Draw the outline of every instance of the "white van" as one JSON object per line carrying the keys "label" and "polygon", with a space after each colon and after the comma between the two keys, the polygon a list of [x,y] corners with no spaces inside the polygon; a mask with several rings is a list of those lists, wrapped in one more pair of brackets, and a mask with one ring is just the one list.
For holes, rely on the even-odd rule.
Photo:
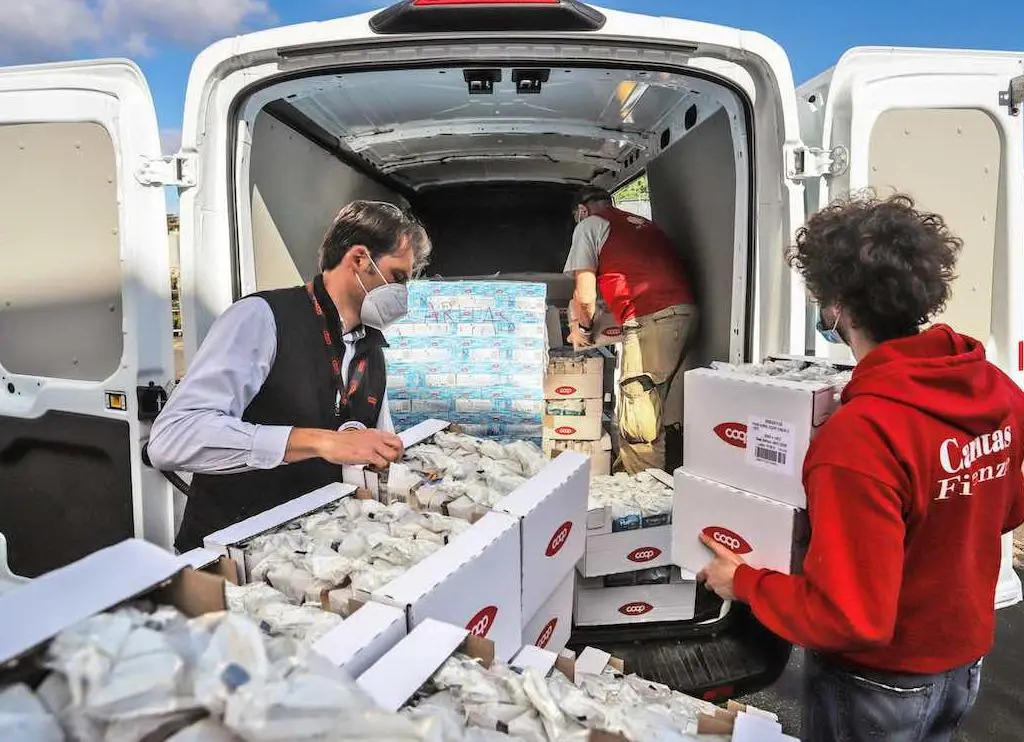
{"label": "white van", "polygon": [[[784,49],[760,34],[695,22],[603,10],[570,0],[406,0],[380,12],[271,30],[218,42],[197,57],[188,83],[181,152],[162,158],[153,103],[140,70],[128,61],[79,62],[7,69],[0,72],[0,528],[7,535],[13,572],[31,577],[133,534],[169,547],[175,524],[175,498],[167,481],[141,463],[142,443],[174,370],[164,186],[180,189],[181,293],[186,361],[193,356],[215,318],[235,299],[260,289],[294,284],[314,271],[316,246],[339,205],[359,196],[409,204],[427,225],[436,245],[431,274],[559,273],[571,234],[570,198],[585,183],[616,190],[646,175],[653,217],[689,254],[705,321],[696,359],[752,360],[774,353],[840,353],[815,339],[802,284],[783,262],[783,249],[808,213],[838,195],[863,186],[897,187],[943,215],[967,241],[954,298],[944,319],[986,342],[990,358],[1024,384],[1024,76],[1024,53],[853,48],[831,69],[797,90]],[[741,643],[724,650],[732,627],[689,627],[694,653],[676,684],[705,689],[738,682],[756,672]],[[1009,567],[1009,539],[998,604],[1020,601],[1020,584]]]}

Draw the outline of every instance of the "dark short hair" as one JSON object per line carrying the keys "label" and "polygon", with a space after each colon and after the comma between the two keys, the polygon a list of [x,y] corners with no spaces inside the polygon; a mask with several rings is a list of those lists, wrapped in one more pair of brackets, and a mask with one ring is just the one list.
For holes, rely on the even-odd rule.
{"label": "dark short hair", "polygon": [[612,203],[612,195],[606,190],[598,187],[588,186],[579,191],[574,203],[574,208],[578,208],[581,205],[586,205],[596,203]]}
{"label": "dark short hair", "polygon": [[881,200],[870,191],[833,203],[814,214],[798,232],[795,244],[787,252],[788,263],[801,274],[811,295],[822,306],[839,305],[855,326],[864,331],[876,342],[913,335],[924,324],[944,309],[951,295],[951,283],[956,279],[955,266],[964,242],[952,233],[940,215],[918,210],[910,197],[900,193]]}
{"label": "dark short hair", "polygon": [[321,271],[331,270],[339,264],[350,249],[358,245],[364,246],[374,260],[397,251],[405,244],[413,251],[415,268],[420,270],[426,263],[431,250],[431,243],[425,229],[409,212],[389,203],[376,201],[356,200],[342,207],[325,235],[319,251],[319,265]]}

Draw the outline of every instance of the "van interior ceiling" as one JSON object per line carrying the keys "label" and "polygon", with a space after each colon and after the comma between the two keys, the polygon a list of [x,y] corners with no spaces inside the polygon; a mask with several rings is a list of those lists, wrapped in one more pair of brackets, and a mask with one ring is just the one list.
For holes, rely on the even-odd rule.
{"label": "van interior ceiling", "polygon": [[315,249],[341,203],[357,198],[385,200],[410,206],[431,233],[435,250],[426,275],[452,277],[503,276],[547,281],[551,303],[567,302],[566,278],[560,275],[572,234],[571,201],[581,186],[597,185],[613,191],[647,174],[653,219],[671,234],[689,268],[702,309],[702,337],[692,363],[714,358],[742,359],[746,352],[736,325],[748,326],[750,302],[737,313],[734,298],[737,281],[746,286],[753,253],[747,220],[751,178],[745,169],[752,160],[744,97],[711,77],[650,70],[583,67],[534,67],[504,63],[500,66],[399,69],[320,74],[275,83],[259,92],[263,107],[248,106],[249,152],[238,158],[239,214],[250,214],[251,234],[242,229],[239,240],[252,239],[253,264],[241,279],[243,291],[295,284],[315,273]]}

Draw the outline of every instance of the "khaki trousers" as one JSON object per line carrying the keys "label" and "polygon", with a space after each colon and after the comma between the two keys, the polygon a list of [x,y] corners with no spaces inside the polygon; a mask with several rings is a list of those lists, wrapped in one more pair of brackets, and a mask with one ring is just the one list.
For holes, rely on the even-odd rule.
{"label": "khaki trousers", "polygon": [[[665,469],[665,428],[682,424],[684,381],[680,361],[688,341],[695,328],[697,312],[693,305],[679,305],[624,323],[619,390],[619,463],[626,472],[634,474],[649,468]],[[678,366],[679,372],[666,384]]]}

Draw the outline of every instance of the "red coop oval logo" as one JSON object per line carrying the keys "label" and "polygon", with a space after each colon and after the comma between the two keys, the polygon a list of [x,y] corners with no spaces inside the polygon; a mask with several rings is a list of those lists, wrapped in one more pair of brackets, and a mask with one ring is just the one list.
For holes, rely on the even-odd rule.
{"label": "red coop oval logo", "polygon": [[645,563],[653,560],[657,558],[662,554],[662,550],[656,547],[647,546],[641,547],[634,550],[627,555],[627,559],[636,563]]}
{"label": "red coop oval logo", "polygon": [[473,636],[482,637],[486,637],[495,622],[498,611],[497,607],[492,605],[482,609],[467,623],[466,628]]}
{"label": "red coop oval logo", "polygon": [[622,335],[623,331],[621,327],[611,327],[604,330],[602,334],[608,337],[618,337]]}
{"label": "red coop oval logo", "polygon": [[731,422],[727,422],[714,427],[714,431],[719,438],[728,444],[738,448],[746,448],[747,428],[746,424]]}
{"label": "red coop oval logo", "polygon": [[577,389],[573,386],[566,385],[555,388],[555,394],[559,396],[568,396],[576,393]]}
{"label": "red coop oval logo", "polygon": [[556,629],[558,621],[557,617],[549,620],[540,633],[535,643],[538,648],[543,649],[548,645]]}
{"label": "red coop oval logo", "polygon": [[741,536],[730,530],[720,526],[710,526],[703,529],[703,534],[712,540],[724,546],[737,555],[747,554],[753,551],[753,547]]}
{"label": "red coop oval logo", "polygon": [[555,432],[559,435],[567,436],[572,435],[576,433],[576,429],[570,426],[562,426],[555,429]]}
{"label": "red coop oval logo", "polygon": [[617,610],[624,615],[633,617],[643,615],[653,610],[653,605],[642,601],[635,601],[622,606]]}
{"label": "red coop oval logo", "polygon": [[554,533],[549,542],[545,551],[546,557],[553,557],[558,554],[567,541],[572,529],[573,525],[572,521],[565,521]]}

